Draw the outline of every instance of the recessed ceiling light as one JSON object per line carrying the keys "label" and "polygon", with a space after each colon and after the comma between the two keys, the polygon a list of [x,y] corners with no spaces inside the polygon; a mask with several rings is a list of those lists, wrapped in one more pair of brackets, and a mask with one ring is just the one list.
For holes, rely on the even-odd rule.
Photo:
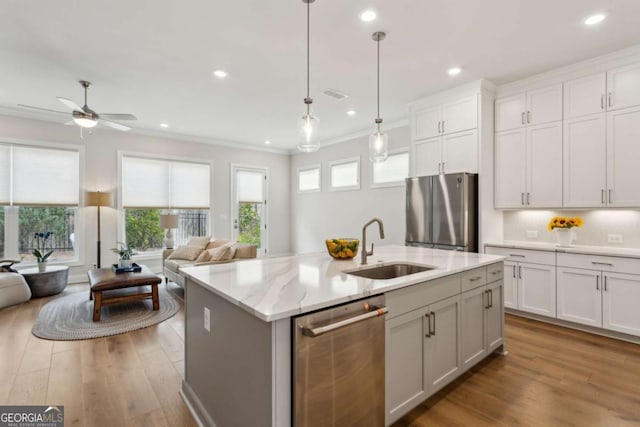
{"label": "recessed ceiling light", "polygon": [[217,71],[216,69],[213,73],[215,76],[221,79],[225,78],[228,75],[226,71],[219,69]]}
{"label": "recessed ceiling light", "polygon": [[162,123],[161,122],[160,127],[164,128],[168,128],[170,126],[166,123]]}
{"label": "recessed ceiling light", "polygon": [[350,116],[354,116],[356,113],[356,111],[354,110],[349,110],[345,113]]}
{"label": "recessed ceiling light", "polygon": [[600,23],[606,18],[606,14],[600,13],[596,14],[595,14],[588,17],[584,20],[584,24],[590,26],[595,25]]}
{"label": "recessed ceiling light", "polygon": [[270,140],[266,140],[263,142],[267,145],[270,145],[271,143],[271,141]]}
{"label": "recessed ceiling light", "polygon": [[367,9],[360,13],[360,19],[365,22],[370,22],[375,20],[377,16],[376,12],[370,9]]}
{"label": "recessed ceiling light", "polygon": [[454,76],[460,74],[462,70],[461,69],[460,67],[452,67],[454,68],[450,68],[447,72],[450,76]]}

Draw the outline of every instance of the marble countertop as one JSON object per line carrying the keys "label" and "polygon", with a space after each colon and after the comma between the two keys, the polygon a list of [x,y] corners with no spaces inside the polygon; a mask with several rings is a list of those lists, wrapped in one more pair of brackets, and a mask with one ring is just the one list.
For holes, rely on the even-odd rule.
{"label": "marble countertop", "polygon": [[486,243],[486,246],[520,249],[526,249],[550,251],[561,253],[569,253],[594,255],[611,256],[634,258],[640,258],[640,249],[619,247],[598,246],[576,245],[569,247],[558,246],[557,244],[544,242],[512,241],[508,241]]}
{"label": "marble countertop", "polygon": [[492,255],[411,247],[399,246],[383,246],[375,248],[375,254],[368,258],[368,267],[401,261],[437,267],[433,270],[388,280],[373,280],[344,273],[344,271],[360,268],[360,256],[352,260],[333,260],[326,252],[322,252],[293,256],[266,258],[187,268],[181,270],[195,282],[265,321],[274,321],[369,296],[383,293],[415,284],[501,261],[505,257]]}

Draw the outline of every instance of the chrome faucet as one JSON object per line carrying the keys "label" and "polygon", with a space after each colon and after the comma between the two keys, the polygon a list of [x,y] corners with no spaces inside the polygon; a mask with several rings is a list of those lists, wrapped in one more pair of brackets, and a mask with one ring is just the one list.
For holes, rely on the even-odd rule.
{"label": "chrome faucet", "polygon": [[362,244],[361,261],[361,265],[367,265],[367,256],[373,255],[373,251],[374,245],[372,242],[371,246],[371,251],[367,251],[366,242],[366,228],[375,222],[377,222],[379,226],[379,230],[380,238],[384,240],[384,228],[382,220],[378,218],[374,218],[368,222],[363,226],[362,233]]}

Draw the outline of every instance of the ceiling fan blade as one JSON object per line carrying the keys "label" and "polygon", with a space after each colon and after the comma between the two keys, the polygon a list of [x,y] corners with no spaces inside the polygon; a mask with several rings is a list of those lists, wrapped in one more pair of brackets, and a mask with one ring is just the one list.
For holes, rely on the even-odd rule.
{"label": "ceiling fan blade", "polygon": [[67,112],[60,111],[54,110],[38,107],[22,104],[17,104],[18,106],[28,108],[33,109],[50,112],[58,113],[68,115],[70,114]]}
{"label": "ceiling fan blade", "polygon": [[114,120],[137,120],[136,116],[135,116],[131,114],[109,113],[105,114],[101,113],[98,115],[102,118],[104,118]]}
{"label": "ceiling fan blade", "polygon": [[131,128],[127,126],[119,124],[119,123],[112,122],[100,119],[99,122],[101,124],[118,130],[123,131],[127,131],[131,130]]}
{"label": "ceiling fan blade", "polygon": [[66,98],[58,97],[57,98],[58,100],[73,111],[84,111],[82,107],[81,107],[73,101]]}

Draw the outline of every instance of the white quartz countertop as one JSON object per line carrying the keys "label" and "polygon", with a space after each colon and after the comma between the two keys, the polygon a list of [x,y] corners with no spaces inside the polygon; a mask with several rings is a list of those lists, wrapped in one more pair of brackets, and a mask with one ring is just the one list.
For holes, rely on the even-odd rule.
{"label": "white quartz countertop", "polygon": [[195,282],[265,321],[274,321],[369,296],[379,294],[452,274],[502,261],[505,257],[492,255],[401,246],[383,246],[375,248],[375,254],[368,258],[368,267],[396,262],[406,262],[437,267],[433,270],[388,280],[373,280],[344,273],[344,271],[360,268],[360,256],[350,260],[333,260],[326,252],[322,252],[293,256],[266,258],[187,268],[181,270]]}
{"label": "white quartz countertop", "polygon": [[526,249],[550,251],[561,253],[570,253],[596,255],[610,256],[634,258],[640,258],[640,249],[619,247],[598,246],[574,245],[570,247],[560,246],[554,243],[538,242],[516,241],[503,241],[499,242],[486,243],[486,246],[519,249]]}

